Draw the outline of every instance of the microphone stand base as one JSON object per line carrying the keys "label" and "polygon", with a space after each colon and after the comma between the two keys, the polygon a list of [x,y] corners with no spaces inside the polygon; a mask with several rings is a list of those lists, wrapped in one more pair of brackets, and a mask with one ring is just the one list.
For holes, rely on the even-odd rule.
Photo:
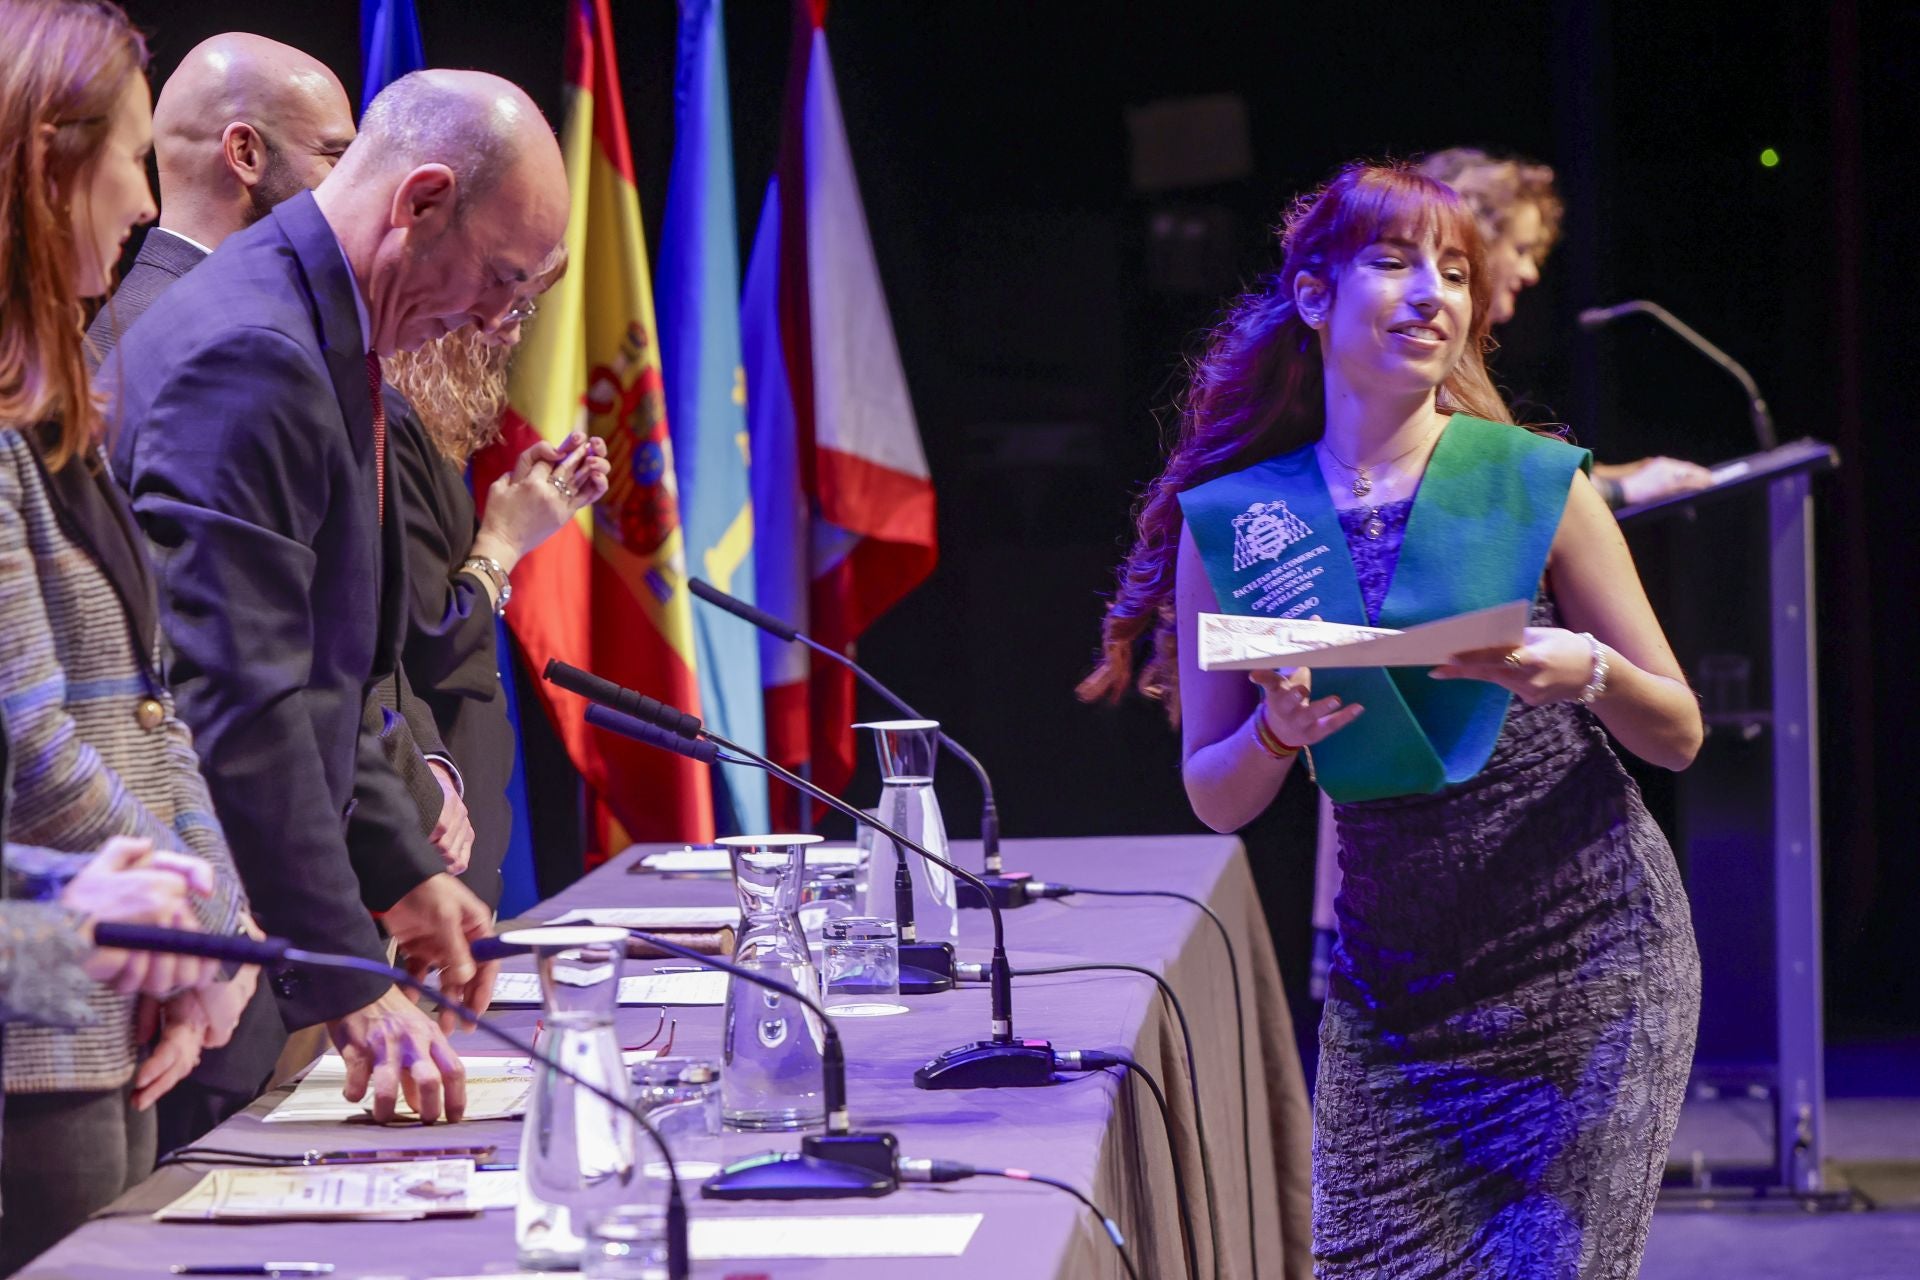
{"label": "microphone stand base", "polygon": [[[1034,900],[1026,889],[1033,876],[1026,872],[1015,872],[1010,874],[982,875],[988,888],[992,904],[1004,911],[1022,907]],[[961,909],[988,909],[989,902],[975,885],[961,880],[956,886],[957,904]]]}
{"label": "microphone stand base", "polygon": [[734,1163],[703,1183],[702,1198],[720,1200],[805,1200],[882,1197],[898,1189],[893,1165],[897,1157],[897,1141],[889,1132],[806,1135],[799,1153],[767,1153]]}
{"label": "microphone stand base", "polygon": [[1042,1040],[1018,1040],[1003,1042],[989,1040],[975,1042],[945,1051],[915,1072],[914,1083],[919,1088],[933,1090],[1040,1087],[1056,1083],[1054,1053],[1049,1042]]}
{"label": "microphone stand base", "polygon": [[952,943],[907,943],[898,948],[900,989],[903,994],[929,994],[951,990],[955,985],[955,952]]}

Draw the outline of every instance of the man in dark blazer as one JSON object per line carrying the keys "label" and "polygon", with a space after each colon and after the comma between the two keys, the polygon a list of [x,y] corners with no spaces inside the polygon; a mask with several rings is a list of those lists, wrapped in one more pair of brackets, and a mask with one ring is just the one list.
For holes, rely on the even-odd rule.
{"label": "man in dark blazer", "polygon": [[[130,489],[162,577],[175,656],[170,678],[197,742],[262,926],[315,949],[384,955],[368,909],[379,913],[415,968],[439,968],[443,987],[471,1003],[486,1003],[492,974],[474,965],[466,943],[490,927],[485,907],[449,875],[417,827],[405,790],[360,716],[368,690],[392,671],[404,629],[403,522],[387,478],[377,356],[470,323],[492,331],[516,305],[566,230],[565,172],[554,136],[524,93],[495,77],[469,72],[422,72],[397,80],[368,108],[360,136],[314,194],[288,199],[165,292],[123,335],[101,378],[121,395],[115,468]],[[280,994],[289,1026],[324,1021],[348,1060],[350,1099],[373,1087],[377,1117],[403,1088],[426,1117],[462,1109],[465,1078],[442,1033],[393,987],[373,977],[312,974]]]}
{"label": "man in dark blazer", "polygon": [[[158,225],[149,228],[135,261],[89,328],[90,358],[97,366],[154,301],[230,236],[257,222],[278,204],[322,182],[356,135],[346,90],[328,67],[304,52],[260,36],[236,32],[213,36],[190,51],[167,80],[155,107],[155,150],[163,209]],[[472,844],[472,827],[463,798],[463,779],[441,738],[432,709],[407,687],[401,670],[366,702],[363,714],[411,794],[422,826],[450,869],[460,873]],[[263,983],[227,1045],[206,1051],[191,1076],[162,1098],[157,1108],[159,1154],[194,1141],[257,1098],[272,1074],[287,1038],[271,986]]]}

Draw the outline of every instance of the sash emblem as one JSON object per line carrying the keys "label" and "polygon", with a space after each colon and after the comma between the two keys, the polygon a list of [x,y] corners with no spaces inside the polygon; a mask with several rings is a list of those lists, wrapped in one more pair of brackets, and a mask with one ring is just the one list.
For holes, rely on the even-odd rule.
{"label": "sash emblem", "polygon": [[1264,560],[1278,560],[1291,544],[1312,534],[1312,529],[1305,521],[1290,512],[1284,499],[1271,502],[1255,502],[1242,514],[1234,517],[1233,569],[1237,572],[1245,570]]}

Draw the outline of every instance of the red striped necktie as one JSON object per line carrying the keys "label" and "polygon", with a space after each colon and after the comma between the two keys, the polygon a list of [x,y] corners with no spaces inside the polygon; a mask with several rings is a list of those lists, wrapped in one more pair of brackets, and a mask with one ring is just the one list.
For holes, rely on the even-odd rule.
{"label": "red striped necktie", "polygon": [[366,354],[366,363],[373,413],[373,429],[375,446],[378,516],[380,523],[384,525],[384,488],[386,461],[387,420],[381,388],[383,379],[381,364],[376,352],[370,349]]}

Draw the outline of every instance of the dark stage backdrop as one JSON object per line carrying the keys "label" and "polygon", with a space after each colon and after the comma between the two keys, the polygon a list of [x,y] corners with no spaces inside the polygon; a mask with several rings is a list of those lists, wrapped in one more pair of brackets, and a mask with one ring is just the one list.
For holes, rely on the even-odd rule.
{"label": "dark stage backdrop", "polygon": [[[1132,493],[1154,472],[1183,360],[1226,296],[1274,264],[1268,231],[1287,199],[1349,157],[1399,155],[1463,143],[1520,151],[1555,165],[1570,201],[1563,240],[1494,360],[1508,391],[1617,460],[1661,450],[1712,462],[1750,447],[1734,384],[1650,326],[1584,337],[1571,322],[1579,308],[1642,295],[1661,300],[1755,369],[1786,438],[1813,434],[1840,444],[1847,469],[1820,488],[1830,1003],[1855,1028],[1920,1025],[1920,888],[1907,769],[1914,704],[1915,413],[1901,383],[1914,365],[1915,114],[1908,88],[1920,78],[1920,16],[1912,5],[1758,3],[1733,11],[1647,2],[1423,6],[1236,2],[955,4],[836,0],[828,25],[856,164],[941,505],[941,566],[931,581],[871,632],[861,656],[992,765],[1011,835],[1194,830],[1178,781],[1176,743],[1154,707],[1081,708],[1070,691],[1088,663]],[[559,0],[419,0],[429,62],[487,69],[520,81],[557,120],[564,6]],[[357,3],[264,6],[249,0],[135,0],[127,6],[152,32],[158,79],[200,38],[224,28],[250,29],[304,47],[332,64],[358,98]],[[728,16],[740,210],[756,218],[774,155],[789,28],[779,0],[731,0]],[[657,234],[670,146],[675,7],[667,0],[613,0],[627,103],[650,232]],[[1310,848],[1296,833],[1312,800],[1295,787],[1248,835],[1289,973],[1303,973]],[[974,831],[970,783],[958,776],[945,791],[955,834]]]}

